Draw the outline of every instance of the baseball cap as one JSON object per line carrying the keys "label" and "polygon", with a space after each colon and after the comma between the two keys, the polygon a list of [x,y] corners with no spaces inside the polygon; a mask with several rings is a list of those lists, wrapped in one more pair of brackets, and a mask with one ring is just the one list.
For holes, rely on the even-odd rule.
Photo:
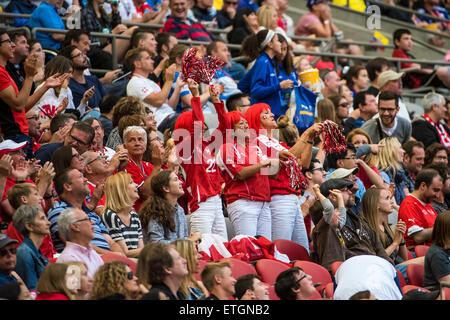
{"label": "baseball cap", "polygon": [[342,179],[350,175],[351,174],[356,174],[358,171],[358,167],[356,167],[352,169],[339,168],[334,171],[329,175],[329,179]]}
{"label": "baseball cap", "polygon": [[419,288],[418,289],[414,289],[409,291],[404,294],[402,300],[435,300],[439,297],[440,293],[440,290],[438,290],[430,291]]}
{"label": "baseball cap", "polygon": [[9,244],[14,243],[18,243],[18,241],[14,239],[9,238],[6,234],[2,233],[0,233],[0,248],[2,248],[8,245]]}
{"label": "baseball cap", "polygon": [[18,143],[17,143],[12,140],[7,139],[0,143],[0,157],[10,152],[16,151],[24,148],[27,146],[28,142],[26,141]]}
{"label": "baseball cap", "polygon": [[328,197],[330,193],[330,190],[337,189],[341,189],[345,187],[350,188],[354,187],[353,186],[353,182],[350,181],[345,179],[330,179],[323,182],[320,186],[320,191],[323,196]]}
{"label": "baseball cap", "polygon": [[397,80],[401,78],[405,74],[404,72],[398,73],[392,70],[386,70],[380,74],[377,80],[377,85],[378,83],[379,88],[382,88],[388,81]]}

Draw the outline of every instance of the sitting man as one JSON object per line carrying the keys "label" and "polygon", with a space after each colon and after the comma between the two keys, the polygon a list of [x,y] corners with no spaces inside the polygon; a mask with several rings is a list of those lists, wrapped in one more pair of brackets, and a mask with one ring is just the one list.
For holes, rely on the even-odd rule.
{"label": "sitting man", "polygon": [[301,268],[297,267],[293,267],[289,269],[282,272],[277,276],[276,281],[274,285],[275,291],[280,300],[308,300],[317,292],[314,286],[313,287],[312,277],[304,272]]}
{"label": "sitting man", "polygon": [[222,261],[220,262],[210,263],[205,266],[201,273],[201,278],[202,282],[210,294],[205,300],[229,300],[230,296],[235,295],[235,287],[236,279],[232,275],[231,266],[230,262],[226,261]]}
{"label": "sitting man", "polygon": [[256,274],[247,274],[238,278],[235,284],[235,292],[234,297],[239,300],[269,300],[269,296],[268,289],[267,285],[261,282],[260,277]]}

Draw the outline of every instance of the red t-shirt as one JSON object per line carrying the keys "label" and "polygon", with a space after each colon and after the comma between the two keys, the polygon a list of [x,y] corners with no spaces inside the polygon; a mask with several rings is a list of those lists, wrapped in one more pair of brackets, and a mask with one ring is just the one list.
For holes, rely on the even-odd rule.
{"label": "red t-shirt", "polygon": [[[358,166],[358,170],[359,169],[356,175],[362,182],[363,183],[365,188],[368,189],[373,185],[365,170],[360,166]],[[378,170],[375,166],[372,166],[371,169],[375,171],[379,176],[380,174]]]}
{"label": "red t-shirt", "polygon": [[[133,160],[130,159],[126,168],[125,167],[125,172],[129,173],[131,176],[133,180],[138,186],[138,188],[140,188],[151,174],[153,170],[153,166],[150,162],[141,161],[142,170]],[[135,211],[138,212],[144,200],[140,198],[135,202],[134,207]]]}
{"label": "red t-shirt", "polygon": [[[432,204],[426,204],[418,199],[412,195],[407,195],[400,205],[398,215],[398,219],[404,221],[406,225],[407,229],[405,235],[406,245],[409,247],[413,247],[418,244],[410,236],[415,233],[423,230],[429,228],[433,227],[437,214],[431,205]],[[431,245],[431,241],[427,241],[424,245]]]}
{"label": "red t-shirt", "polygon": [[136,6],[136,12],[142,17],[143,14],[147,12],[150,12],[151,10],[151,8],[147,2],[146,2],[139,6]]}
{"label": "red t-shirt", "polygon": [[[1,201],[7,200],[7,196],[8,190],[16,184],[16,180],[13,179],[9,177],[8,176],[5,185],[4,192]],[[2,212],[0,217],[0,221],[11,222],[11,216],[7,215]],[[25,182],[35,184],[35,182],[31,180],[26,179]]]}
{"label": "red t-shirt", "polygon": [[[406,74],[405,81],[405,86],[411,88],[416,88],[420,87],[421,79],[419,75],[414,72],[410,72]],[[397,58],[411,59],[411,56],[410,56],[405,52],[399,49],[394,49],[392,53],[392,57]],[[401,69],[410,68],[412,65],[412,63],[405,62],[401,62]]]}
{"label": "red t-shirt", "polygon": [[238,144],[227,143],[223,145],[217,156],[217,163],[221,174],[225,182],[225,187],[224,191],[227,204],[229,204],[239,199],[243,198],[255,201],[271,201],[270,196],[270,188],[268,175],[261,174],[260,171],[253,176],[241,181],[235,179],[236,174],[245,167],[255,164],[261,160],[259,157],[253,161],[250,160],[249,146],[245,147]]}

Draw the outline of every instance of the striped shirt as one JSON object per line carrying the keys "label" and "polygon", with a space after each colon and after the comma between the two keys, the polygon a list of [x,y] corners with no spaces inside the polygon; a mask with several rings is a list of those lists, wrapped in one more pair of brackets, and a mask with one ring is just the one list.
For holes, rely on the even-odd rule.
{"label": "striped shirt", "polygon": [[[68,208],[74,208],[71,204],[61,199],[60,198],[60,202],[57,202],[52,209],[48,212],[47,217],[50,222],[50,231],[52,240],[56,250],[59,254],[64,250],[65,244],[61,239],[58,230],[58,218],[61,212]],[[100,217],[92,211],[91,212],[83,202],[82,209],[88,216],[91,220],[95,222],[94,229],[94,238],[90,243],[94,245],[103,249],[110,250],[109,245],[103,235],[104,234],[109,234],[108,230],[102,222]]]}
{"label": "striped shirt", "polygon": [[102,219],[104,224],[108,229],[111,236],[114,241],[119,241],[124,240],[129,251],[130,250],[138,248],[139,239],[143,238],[141,223],[138,215],[133,209],[130,213],[130,223],[128,227],[120,218],[117,213],[109,209],[108,209],[102,214]]}
{"label": "striped shirt", "polygon": [[177,18],[168,18],[163,27],[164,32],[170,32],[175,33],[178,39],[200,41],[211,42],[212,38],[211,36],[202,24],[194,21],[188,18],[186,20],[182,20]]}

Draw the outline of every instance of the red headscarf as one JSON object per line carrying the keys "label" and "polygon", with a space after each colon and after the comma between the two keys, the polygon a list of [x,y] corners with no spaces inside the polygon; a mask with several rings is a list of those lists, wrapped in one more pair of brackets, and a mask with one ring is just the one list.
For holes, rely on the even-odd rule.
{"label": "red headscarf", "polygon": [[251,107],[247,109],[245,116],[247,120],[250,129],[253,129],[257,131],[257,132],[261,129],[263,129],[261,125],[260,116],[261,112],[265,110],[271,110],[270,106],[268,104],[264,103],[258,103],[251,106]]}

